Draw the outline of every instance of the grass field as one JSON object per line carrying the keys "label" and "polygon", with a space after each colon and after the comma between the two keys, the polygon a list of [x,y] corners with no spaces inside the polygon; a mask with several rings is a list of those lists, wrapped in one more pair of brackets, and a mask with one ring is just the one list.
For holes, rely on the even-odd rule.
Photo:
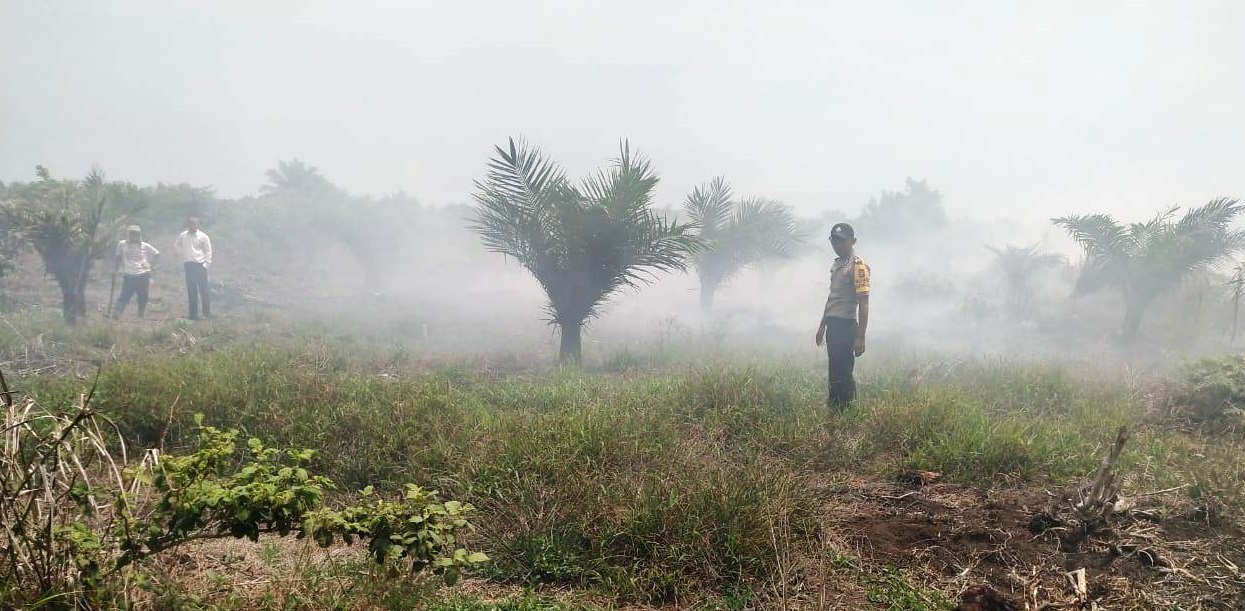
{"label": "grass field", "polygon": [[[986,584],[1033,605],[1076,601],[1064,573],[1086,567],[1093,599],[1112,608],[1233,608],[1245,593],[1245,520],[1245,442],[1237,430],[1192,426],[1168,397],[1164,378],[1019,359],[956,359],[879,353],[862,362],[860,402],[841,416],[824,410],[824,373],[815,354],[758,356],[630,351],[608,356],[586,371],[533,367],[500,369],[479,359],[431,357],[407,346],[380,347],[295,327],[279,329],[223,323],[187,327],[174,323],[64,330],[34,319],[6,320],[0,355],[15,387],[47,405],[68,405],[92,383],[93,362],[103,362],[94,399],[132,446],[187,451],[194,445],[193,415],[278,445],[316,449],[315,467],[349,491],[369,486],[390,494],[412,481],[477,507],[472,543],[493,559],[456,588],[377,577],[351,549],[324,550],[277,538],[189,547],[146,565],[133,578],[132,607],[295,608],[563,609],[591,607],[947,609],[966,586]],[[1070,550],[1057,530],[1034,530],[1034,516],[1059,514],[1069,504],[1062,496],[1091,476],[1121,425],[1133,432],[1118,467],[1125,493],[1140,509]]]}

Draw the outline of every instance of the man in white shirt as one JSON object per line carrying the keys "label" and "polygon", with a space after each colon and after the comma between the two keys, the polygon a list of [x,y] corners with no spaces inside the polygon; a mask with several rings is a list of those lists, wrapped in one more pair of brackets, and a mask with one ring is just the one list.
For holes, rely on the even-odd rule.
{"label": "man in white shirt", "polygon": [[199,306],[201,300],[203,317],[208,319],[211,315],[210,306],[210,295],[208,271],[212,263],[212,244],[207,234],[199,230],[199,220],[191,216],[187,221],[187,229],[180,234],[176,240],[174,248],[183,260],[189,301],[189,319],[194,320],[199,319]]}
{"label": "man in white shirt", "polygon": [[128,226],[128,237],[117,244],[115,257],[114,274],[117,269],[123,269],[123,282],[120,296],[114,307],[114,318],[119,317],[124,311],[132,297],[137,296],[138,318],[143,318],[148,301],[152,269],[158,259],[159,251],[150,244],[142,241],[141,228],[137,225]]}

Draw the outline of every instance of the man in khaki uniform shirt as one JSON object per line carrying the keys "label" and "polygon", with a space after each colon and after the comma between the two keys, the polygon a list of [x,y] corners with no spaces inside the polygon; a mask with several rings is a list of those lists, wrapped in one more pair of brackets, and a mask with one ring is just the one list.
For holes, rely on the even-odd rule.
{"label": "man in khaki uniform shirt", "polygon": [[867,264],[854,253],[855,235],[851,224],[839,223],[832,228],[830,240],[837,257],[832,265],[830,291],[817,332],[815,341],[818,346],[825,345],[828,355],[829,391],[827,405],[833,409],[841,410],[847,407],[855,397],[855,383],[853,378],[854,360],[865,353],[865,337],[869,316],[869,299],[871,280],[871,271]]}

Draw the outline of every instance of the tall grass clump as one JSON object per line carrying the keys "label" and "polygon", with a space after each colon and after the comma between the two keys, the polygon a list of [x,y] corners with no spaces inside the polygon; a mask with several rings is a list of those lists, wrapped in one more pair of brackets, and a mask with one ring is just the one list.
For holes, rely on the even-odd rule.
{"label": "tall grass clump", "polygon": [[850,416],[864,432],[868,444],[882,454],[907,467],[939,472],[955,481],[986,485],[1005,477],[1041,482],[1083,474],[1094,467],[1100,442],[1121,424],[1135,425],[1145,416],[1131,390],[1119,382],[1084,373],[1080,378],[1064,365],[993,360],[980,362],[949,362],[885,371],[869,382],[876,390],[862,402],[860,411]]}
{"label": "tall grass clump", "polygon": [[800,475],[777,467],[760,454],[742,452],[726,437],[672,415],[670,393],[680,386],[665,377],[604,385],[600,377],[555,375],[560,393],[532,392],[545,398],[538,409],[518,409],[507,399],[527,394],[515,390],[538,382],[526,381],[501,382],[482,444],[467,461],[462,477],[474,503],[494,517],[490,531],[494,578],[526,584],[548,583],[599,587],[625,599],[650,602],[675,601],[697,592],[721,590],[737,583],[759,583],[769,578],[775,567],[774,529],[782,525],[784,546],[800,538],[788,536],[812,516],[816,499]]}

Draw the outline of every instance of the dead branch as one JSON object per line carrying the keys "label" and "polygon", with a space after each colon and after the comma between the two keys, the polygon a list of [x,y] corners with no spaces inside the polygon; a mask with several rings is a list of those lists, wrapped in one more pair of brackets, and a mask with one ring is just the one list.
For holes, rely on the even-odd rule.
{"label": "dead branch", "polygon": [[1074,507],[1077,514],[1083,523],[1100,522],[1106,521],[1115,510],[1115,499],[1119,496],[1120,485],[1117,481],[1114,468],[1122,452],[1123,447],[1129,437],[1125,426],[1120,426],[1116,439],[1109,453],[1101,463],[1094,479],[1087,489],[1082,489],[1080,497]]}

